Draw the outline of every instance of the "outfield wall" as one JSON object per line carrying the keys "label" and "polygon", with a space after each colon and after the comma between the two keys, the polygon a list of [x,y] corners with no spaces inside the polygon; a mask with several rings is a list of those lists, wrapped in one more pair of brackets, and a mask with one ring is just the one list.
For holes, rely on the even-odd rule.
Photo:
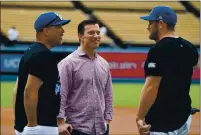
{"label": "outfield wall", "polygon": [[[109,62],[112,76],[114,82],[144,82],[144,69],[143,71],[144,64],[145,59],[146,61],[147,53],[150,47],[131,47],[127,49],[123,49],[107,47],[99,47],[97,50],[98,54],[105,58],[108,62]],[[11,81],[15,80],[17,74],[20,58],[22,57],[23,53],[28,47],[30,45],[25,45],[17,44],[14,46],[9,47],[1,46],[1,67],[0,65],[1,79],[3,81]],[[72,52],[77,49],[77,46],[59,46],[52,49],[56,57],[58,62]],[[199,68],[194,71],[193,76],[193,82],[198,83],[200,83],[200,68]],[[198,51],[200,52],[200,50],[198,47]]]}

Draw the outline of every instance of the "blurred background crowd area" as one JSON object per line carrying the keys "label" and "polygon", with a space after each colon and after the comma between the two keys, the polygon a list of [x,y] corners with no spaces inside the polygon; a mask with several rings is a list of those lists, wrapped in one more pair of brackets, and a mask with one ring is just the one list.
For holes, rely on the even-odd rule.
{"label": "blurred background crowd area", "polygon": [[178,16],[178,22],[176,26],[176,34],[181,37],[185,38],[193,43],[198,47],[200,43],[200,2],[198,1],[144,1],[122,2],[118,1],[108,2],[104,1],[100,2],[81,1],[53,2],[11,2],[1,1],[1,35],[10,39],[9,34],[9,29],[11,32],[14,28],[16,40],[20,42],[31,42],[35,41],[35,37],[34,22],[39,15],[44,12],[53,11],[57,13],[62,15],[66,19],[72,19],[71,23],[63,28],[65,28],[64,44],[71,43],[79,43],[77,35],[77,26],[81,21],[85,19],[94,18],[100,21],[101,23],[102,44],[110,45],[115,44],[121,47],[125,47],[125,45],[138,46],[136,45],[144,46],[142,45],[148,46],[155,43],[148,38],[149,34],[147,30],[148,22],[141,20],[140,16],[146,15],[150,12],[153,7],[160,5],[168,6],[174,9]]}
{"label": "blurred background crowd area", "polygon": [[[92,18],[100,22],[102,41],[100,46],[97,50],[98,54],[107,60],[110,66],[113,84],[114,106],[114,119],[111,124],[110,133],[112,135],[137,135],[138,131],[135,125],[135,119],[137,107],[139,103],[140,94],[144,84],[144,63],[150,46],[155,43],[149,39],[149,33],[147,29],[148,22],[141,20],[139,16],[148,15],[153,7],[161,5],[170,7],[174,9],[178,16],[178,22],[176,26],[175,33],[196,45],[198,52],[200,53],[200,1],[144,1],[122,2],[118,1],[108,2],[104,1],[100,2],[82,1],[44,2],[35,1],[29,2],[1,1],[1,26],[0,30],[1,46],[1,62],[0,66],[1,80],[1,135],[13,135],[14,133],[13,127],[12,96],[13,90],[18,72],[18,67],[22,56],[24,52],[35,40],[36,33],[34,29],[34,23],[37,17],[42,13],[52,11],[62,15],[64,19],[73,19],[69,24],[64,26],[65,32],[63,40],[64,40],[63,46],[59,46],[52,49],[58,62],[76,49],[79,44],[79,41],[77,35],[77,27],[80,22],[86,19]],[[200,108],[200,68],[197,68],[193,73],[190,94],[192,101],[192,107]],[[199,119],[200,115],[198,112],[193,118],[190,130],[189,135],[196,135],[200,134],[200,124]]]}

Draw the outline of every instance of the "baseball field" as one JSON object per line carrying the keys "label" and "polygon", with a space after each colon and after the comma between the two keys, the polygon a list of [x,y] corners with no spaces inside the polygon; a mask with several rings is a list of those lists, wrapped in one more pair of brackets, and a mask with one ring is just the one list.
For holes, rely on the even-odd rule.
{"label": "baseball field", "polygon": [[[111,121],[110,130],[110,135],[136,135],[138,134],[135,122],[135,118],[137,107],[139,101],[141,90],[143,86],[143,83],[113,83],[114,95],[114,117],[112,123]],[[12,101],[12,94],[14,86],[14,82],[1,82],[1,135],[14,135],[13,122]],[[192,84],[190,93],[192,100],[192,107],[200,108],[200,84]],[[193,118],[191,127],[189,135],[199,135],[200,133],[200,125],[199,118],[200,114],[198,113],[194,115],[193,114]]]}

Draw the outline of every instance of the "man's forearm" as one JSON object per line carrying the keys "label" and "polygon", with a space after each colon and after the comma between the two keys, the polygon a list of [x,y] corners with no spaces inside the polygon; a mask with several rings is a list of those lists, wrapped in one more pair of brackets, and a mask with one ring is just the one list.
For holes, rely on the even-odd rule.
{"label": "man's forearm", "polygon": [[38,97],[38,93],[35,93],[39,91],[34,91],[26,89],[25,88],[24,97],[24,105],[28,121],[28,126],[36,126],[37,124],[37,111]]}
{"label": "man's forearm", "polygon": [[111,75],[109,70],[108,74],[108,78],[107,83],[105,89],[106,87],[105,92],[106,92],[105,95],[105,109],[104,116],[105,120],[111,121],[112,120],[113,112],[113,91],[112,84],[112,80]]}
{"label": "man's forearm", "polygon": [[156,99],[158,90],[155,90],[155,87],[145,87],[147,88],[143,89],[141,96],[139,108],[139,110],[137,114],[137,117],[141,119],[143,119],[146,115],[149,110],[155,101]]}
{"label": "man's forearm", "polygon": [[112,120],[113,110],[111,106],[108,106],[104,114],[105,116],[104,115],[105,119],[106,120],[110,120],[111,121]]}
{"label": "man's forearm", "polygon": [[113,110],[113,100],[112,93],[108,93],[107,97],[106,95],[105,98],[105,115],[104,113],[105,117],[104,115],[105,119],[106,120],[112,121],[110,120],[112,120]]}

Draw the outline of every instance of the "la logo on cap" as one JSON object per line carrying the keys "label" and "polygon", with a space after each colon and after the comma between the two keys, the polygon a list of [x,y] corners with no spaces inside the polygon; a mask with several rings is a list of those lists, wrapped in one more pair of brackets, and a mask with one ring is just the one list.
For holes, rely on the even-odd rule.
{"label": "la logo on cap", "polygon": [[60,15],[56,13],[55,13],[62,21],[63,19],[64,18]]}
{"label": "la logo on cap", "polygon": [[159,19],[162,19],[162,16],[159,16]]}

